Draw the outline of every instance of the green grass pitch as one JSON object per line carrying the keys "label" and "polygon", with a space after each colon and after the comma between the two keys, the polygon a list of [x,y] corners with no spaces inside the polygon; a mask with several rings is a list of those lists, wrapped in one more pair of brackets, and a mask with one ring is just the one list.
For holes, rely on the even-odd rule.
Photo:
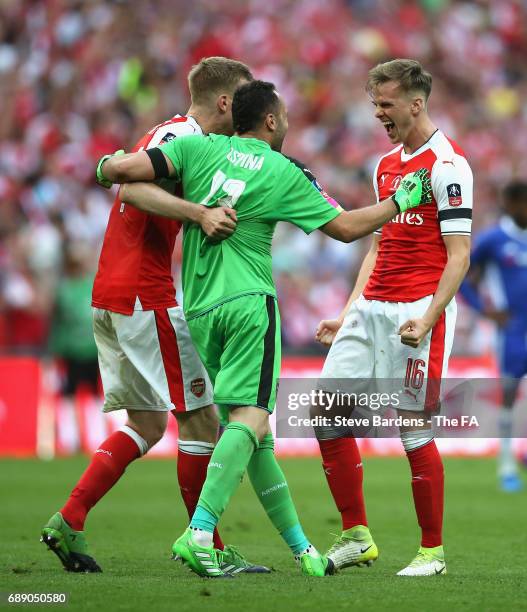
{"label": "green grass pitch", "polygon": [[[421,579],[399,578],[393,575],[413,558],[419,543],[409,481],[409,471],[405,458],[365,458],[365,490],[370,526],[380,550],[380,558],[372,568],[353,568],[324,579],[301,577],[285,545],[275,533],[247,482],[243,483],[219,525],[226,542],[237,545],[250,558],[275,568],[271,575],[242,576],[226,581],[203,580],[168,558],[173,541],[186,526],[186,515],[177,490],[175,460],[147,460],[134,463],[124,478],[92,512],[87,523],[88,544],[105,573],[96,575],[65,574],[56,557],[38,542],[40,528],[59,507],[86,464],[86,457],[51,462],[0,460],[1,521],[0,592],[69,592],[69,603],[61,608],[69,610],[201,610],[318,610],[486,610],[527,609],[527,571],[526,494],[508,495],[496,491],[494,461],[485,459],[446,459],[445,464],[447,477],[445,535],[448,575]],[[291,459],[282,461],[306,532],[318,548],[324,552],[340,528],[318,459]]]}

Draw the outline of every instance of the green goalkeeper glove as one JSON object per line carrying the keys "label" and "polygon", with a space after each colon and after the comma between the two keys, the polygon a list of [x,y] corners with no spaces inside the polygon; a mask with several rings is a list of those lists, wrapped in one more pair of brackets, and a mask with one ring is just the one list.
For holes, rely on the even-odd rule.
{"label": "green goalkeeper glove", "polygon": [[102,170],[102,166],[106,160],[116,155],[121,155],[125,153],[124,149],[120,149],[112,154],[107,154],[100,158],[97,164],[96,173],[96,182],[102,186],[108,189],[114,184],[105,177]]}
{"label": "green goalkeeper glove", "polygon": [[393,200],[400,212],[404,212],[409,209],[417,207],[422,204],[426,204],[432,202],[432,189],[430,175],[426,168],[422,168],[417,171],[412,173],[406,174],[403,178],[396,192],[392,197]]}

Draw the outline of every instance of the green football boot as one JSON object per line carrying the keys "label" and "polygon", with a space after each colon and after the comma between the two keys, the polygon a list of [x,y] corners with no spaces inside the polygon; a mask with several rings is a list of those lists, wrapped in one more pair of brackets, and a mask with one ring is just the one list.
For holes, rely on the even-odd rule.
{"label": "green football boot", "polygon": [[371,566],[378,557],[378,549],[374,541],[368,528],[362,525],[358,525],[343,531],[341,535],[337,537],[335,541],[326,554],[333,562],[337,569],[341,569],[352,566]]}
{"label": "green football boot", "polygon": [[217,550],[217,554],[220,567],[223,572],[227,574],[247,573],[256,574],[264,574],[271,573],[271,570],[265,566],[254,564],[246,560],[244,556],[232,545],[228,545],[222,550]]}
{"label": "green football boot", "polygon": [[189,527],[176,541],[173,545],[172,550],[174,560],[181,560],[183,564],[187,564],[192,571],[202,577],[213,578],[233,578],[233,574],[225,573],[221,568],[218,559],[217,550],[212,547],[204,547],[195,543],[192,538],[192,531]]}
{"label": "green football boot", "polygon": [[334,574],[335,572],[335,567],[332,560],[322,555],[311,545],[308,549],[299,555],[295,555],[295,560],[299,563],[302,574],[310,576],[322,577]]}
{"label": "green football boot", "polygon": [[444,575],[447,573],[443,546],[436,546],[438,547],[428,548],[420,547],[416,556],[408,566],[397,573],[398,576],[429,576]]}
{"label": "green football boot", "polygon": [[88,549],[83,531],[77,531],[71,528],[63,518],[60,512],[56,512],[49,520],[42,530],[40,541],[48,546],[48,548],[58,556],[66,571],[70,572],[87,573],[95,573],[103,571],[94,559],[88,555]]}

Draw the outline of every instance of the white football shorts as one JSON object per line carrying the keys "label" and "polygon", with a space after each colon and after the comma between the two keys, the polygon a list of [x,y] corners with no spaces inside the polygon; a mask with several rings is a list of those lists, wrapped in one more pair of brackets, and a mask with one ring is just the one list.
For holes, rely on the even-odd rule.
{"label": "white football shorts", "polygon": [[400,326],[408,320],[422,317],[432,300],[433,296],[427,296],[414,302],[385,302],[366,299],[361,295],[351,306],[327,356],[320,378],[318,386],[329,391],[336,390],[336,380],[331,383],[326,379],[339,379],[346,382],[346,389],[361,393],[398,389],[398,404],[395,408],[414,411],[435,410],[439,396],[441,378],[446,376],[449,358],[452,349],[457,309],[455,298],[450,302],[433,328],[416,349],[403,344],[398,333]]}
{"label": "white football shorts", "polygon": [[98,351],[99,364],[105,397],[103,411],[107,412],[119,409],[186,412],[209,405],[213,402],[212,385],[205,369],[192,343],[189,330],[181,306],[156,310],[136,310],[129,316],[93,307],[93,328]]}

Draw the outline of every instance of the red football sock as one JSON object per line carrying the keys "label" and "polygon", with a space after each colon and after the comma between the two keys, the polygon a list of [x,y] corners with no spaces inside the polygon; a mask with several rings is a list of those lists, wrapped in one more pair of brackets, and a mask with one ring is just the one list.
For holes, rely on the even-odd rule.
{"label": "red football sock", "polygon": [[422,531],[421,547],[434,547],[442,545],[442,531],[444,496],[444,472],[441,458],[434,440],[416,450],[408,451],[407,456],[410,464],[412,475],[412,488],[415,507],[419,525]]}
{"label": "red football sock", "polygon": [[367,521],[362,487],[363,483],[363,468],[360,454],[355,438],[338,438],[329,440],[319,440],[319,444],[323,461],[322,465],[332,494],[338,509],[342,517],[342,529],[345,530],[357,525],[367,526]]}
{"label": "red football sock", "polygon": [[[192,518],[207,474],[207,468],[211,454],[192,454],[184,452],[179,448],[178,455],[177,470],[178,480],[182,497],[188,512],[189,518]],[[214,548],[224,550],[224,544],[216,528],[213,535]]]}
{"label": "red football sock", "polygon": [[137,443],[128,435],[121,431],[117,431],[105,440],[95,452],[89,465],[73,490],[65,505],[60,511],[63,517],[74,530],[83,530],[87,513],[114,485],[124,472],[129,463],[141,455]]}

